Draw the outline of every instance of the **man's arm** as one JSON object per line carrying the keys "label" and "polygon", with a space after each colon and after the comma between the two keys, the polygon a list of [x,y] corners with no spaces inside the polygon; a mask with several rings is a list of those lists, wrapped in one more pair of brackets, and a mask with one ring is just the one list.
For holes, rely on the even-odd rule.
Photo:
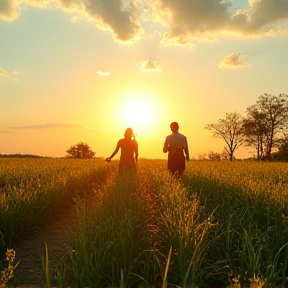
{"label": "man's arm", "polygon": [[169,150],[167,138],[166,137],[163,149],[164,154],[165,153],[169,152]]}
{"label": "man's arm", "polygon": [[186,157],[186,160],[189,161],[190,160],[189,153],[189,149],[187,148],[185,149],[184,149]]}
{"label": "man's arm", "polygon": [[169,152],[169,148],[168,147],[164,147],[163,150],[164,154],[165,153]]}
{"label": "man's arm", "polygon": [[188,142],[186,136],[185,138],[185,149],[184,147],[185,155],[187,157],[185,157],[188,162],[190,159],[189,155]]}

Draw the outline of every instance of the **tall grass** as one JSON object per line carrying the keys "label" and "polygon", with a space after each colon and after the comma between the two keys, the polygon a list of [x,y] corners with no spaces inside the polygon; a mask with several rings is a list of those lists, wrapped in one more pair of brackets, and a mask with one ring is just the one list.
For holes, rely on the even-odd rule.
{"label": "tall grass", "polygon": [[222,236],[216,242],[215,249],[212,250],[211,258],[218,259],[218,263],[227,263],[221,271],[225,274],[231,273],[235,275],[241,275],[240,282],[244,285],[249,283],[249,278],[258,277],[262,279],[267,279],[266,286],[275,287],[276,283],[284,281],[288,274],[287,265],[288,222],[286,217],[288,210],[288,165],[284,163],[237,162],[233,163],[221,162],[190,162],[183,180],[190,190],[190,194],[197,190],[202,202],[205,203],[205,210],[211,211],[217,207],[214,216],[219,223],[217,234]]}
{"label": "tall grass", "polygon": [[66,260],[70,264],[73,277],[73,281],[77,287],[118,287],[121,282],[121,287],[130,287],[134,285],[147,282],[150,273],[149,262],[151,255],[151,249],[148,230],[145,224],[146,218],[144,200],[138,193],[137,187],[138,187],[137,179],[131,174],[122,173],[109,179],[106,184],[101,187],[101,190],[96,189],[94,197],[84,201],[89,201],[91,209],[87,210],[87,204],[80,199],[75,200],[78,214],[76,229],[71,247],[70,259]]}
{"label": "tall grass", "polygon": [[[31,223],[36,223],[33,215],[41,216],[37,221],[43,222],[55,207],[60,207],[63,202],[75,207],[76,215],[71,224],[72,236],[56,271],[58,287],[133,287],[227,287],[230,283],[230,287],[284,287],[288,274],[288,165],[284,163],[226,162],[190,161],[181,179],[172,178],[166,171],[166,161],[140,159],[137,174],[117,173],[117,161],[107,164],[103,161],[63,161],[54,159],[50,164],[43,159],[36,163],[39,167],[33,168],[36,162],[1,162],[0,183],[1,194],[0,227],[5,243],[9,242],[9,234],[25,235],[19,225],[18,213],[26,214]],[[26,167],[25,173],[21,171],[19,167]]]}
{"label": "tall grass", "polygon": [[71,204],[73,195],[79,193],[89,187],[99,177],[107,170],[103,160],[87,160],[83,161],[79,160],[63,159],[0,159],[0,235],[4,236],[0,244],[0,251],[5,249],[5,247],[12,247],[16,239],[22,235],[31,232],[44,221],[60,211],[64,210],[67,205]]}
{"label": "tall grass", "polygon": [[207,252],[212,240],[209,236],[211,230],[216,223],[213,223],[212,218],[213,218],[212,211],[207,215],[200,203],[199,196],[195,195],[189,197],[189,191],[177,178],[171,177],[167,172],[154,174],[155,189],[157,206],[156,213],[158,232],[155,236],[157,244],[155,248],[163,255],[168,255],[167,247],[172,247],[171,264],[168,277],[169,283],[179,284],[183,287],[191,287],[199,285],[205,280],[207,273],[203,264],[204,257]]}
{"label": "tall grass", "polygon": [[[196,286],[208,276],[202,262],[211,242],[211,238],[207,237],[210,230],[214,225],[211,221],[212,213],[205,215],[199,201],[199,197],[195,195],[194,199],[189,199],[187,189],[176,179],[170,177],[166,170],[160,171],[147,169],[148,162],[143,168],[139,168],[137,175],[126,173],[112,174],[105,184],[96,189],[93,198],[76,199],[77,216],[74,235],[66,265],[71,267],[72,282],[78,287],[132,287],[154,285],[180,284],[186,287]],[[170,263],[168,271],[167,265],[168,261]],[[89,209],[86,208],[89,201]],[[168,247],[172,247],[171,253]]]}
{"label": "tall grass", "polygon": [[44,288],[51,288],[51,276],[49,262],[49,255],[47,243],[45,241],[45,255],[42,259],[42,265],[44,273]]}

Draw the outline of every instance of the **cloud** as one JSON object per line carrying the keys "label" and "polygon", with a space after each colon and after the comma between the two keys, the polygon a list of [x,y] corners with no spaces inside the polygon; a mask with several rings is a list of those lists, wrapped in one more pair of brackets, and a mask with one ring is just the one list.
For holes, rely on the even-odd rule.
{"label": "cloud", "polygon": [[[137,1],[106,0],[85,0],[85,11],[92,22],[94,22],[100,29],[107,30],[111,31],[114,39],[120,41],[128,42],[127,41],[133,42],[139,39],[143,31],[142,27],[137,16],[138,8]],[[71,0],[70,2],[75,2]]]}
{"label": "cloud", "polygon": [[13,77],[20,74],[20,72],[16,70],[14,72],[10,73],[6,71],[2,68],[0,66],[0,77],[5,77],[10,79],[14,81],[18,81],[19,80],[15,77]]}
{"label": "cloud", "polygon": [[211,40],[212,34],[222,30],[230,19],[229,10],[231,6],[231,2],[226,0],[222,1],[208,0],[204,0],[200,1],[196,0],[192,0],[188,1],[184,0],[156,0],[154,4],[154,9],[159,16],[158,21],[168,29],[164,36],[163,43],[164,45],[169,44],[175,44],[183,46],[192,46],[201,41],[205,40]]}
{"label": "cloud", "polygon": [[258,36],[281,33],[285,30],[282,25],[287,24],[288,16],[288,0],[249,0],[250,8],[247,10],[242,9],[237,11],[233,16],[232,14],[231,20],[228,26],[234,32],[249,36]]}
{"label": "cloud", "polygon": [[28,6],[44,8],[57,8],[71,14],[72,21],[84,20],[94,23],[97,28],[105,31],[109,31],[116,42],[134,43],[142,37],[144,33],[144,29],[141,23],[145,23],[145,27],[150,27],[148,21],[153,24],[157,23],[162,25],[166,31],[163,36],[162,43],[164,45],[172,44],[181,46],[192,47],[200,42],[207,41],[214,41],[221,35],[233,34],[243,37],[251,37],[268,35],[286,32],[288,20],[288,0],[249,0],[249,6],[243,1],[242,8],[234,12],[232,2],[238,1],[236,6],[241,8],[241,2],[237,0],[141,0],[31,0],[0,0],[0,18],[11,21],[19,16],[22,10]]}
{"label": "cloud", "polygon": [[199,42],[208,41],[214,41],[220,34],[236,34],[243,37],[260,36],[279,33],[282,33],[284,24],[287,24],[288,16],[288,0],[250,0],[248,9],[242,9],[232,12],[232,1],[226,0],[219,1],[211,0],[204,0],[200,1],[196,0],[155,0],[153,6],[156,15],[159,15],[157,19],[167,29],[162,42],[163,45],[175,44],[176,45],[192,47]]}
{"label": "cloud", "polygon": [[141,71],[146,72],[157,72],[161,71],[161,68],[160,67],[156,61],[155,61],[146,60],[141,63],[141,68],[140,66]]}
{"label": "cloud", "polygon": [[17,8],[17,2],[13,0],[1,0],[0,3],[0,18],[7,21],[11,21],[18,17],[20,13],[19,12]]}
{"label": "cloud", "polygon": [[17,130],[21,130],[38,129],[47,129],[64,128],[62,129],[71,128],[83,128],[83,126],[79,124],[55,123],[46,123],[48,124],[40,125],[33,125],[19,126],[7,127],[7,129]]}
{"label": "cloud", "polygon": [[97,75],[104,76],[109,76],[109,72],[97,71]]}
{"label": "cloud", "polygon": [[16,133],[12,131],[4,130],[0,129],[0,134],[16,134]]}
{"label": "cloud", "polygon": [[248,56],[249,55],[238,53],[233,53],[224,58],[224,60],[220,63],[219,68],[223,68],[224,67],[228,68],[239,67],[245,67],[252,66],[248,63],[243,62]]}
{"label": "cloud", "polygon": [[28,6],[43,8],[49,7],[50,8],[57,8],[71,14],[74,21],[81,19],[94,23],[99,29],[111,32],[115,41],[126,42],[133,42],[139,39],[143,33],[143,29],[139,21],[138,15],[139,9],[138,1],[134,0],[54,0],[0,0],[0,16],[3,20],[12,21],[20,15],[20,12]]}

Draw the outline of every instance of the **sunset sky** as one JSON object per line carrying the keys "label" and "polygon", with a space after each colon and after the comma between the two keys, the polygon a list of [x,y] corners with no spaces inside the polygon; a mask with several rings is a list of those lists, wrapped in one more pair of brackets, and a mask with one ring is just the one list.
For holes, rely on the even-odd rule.
{"label": "sunset sky", "polygon": [[[139,157],[150,158],[166,158],[162,151],[164,137],[171,133],[169,128],[170,122],[177,121],[180,125],[180,132],[187,136],[191,157],[211,151],[222,152],[224,145],[223,140],[212,138],[212,132],[204,129],[205,124],[215,123],[227,113],[237,112],[244,116],[248,106],[254,104],[263,93],[277,95],[288,92],[288,0],[98,0],[0,0],[0,154],[11,154],[18,153],[57,157],[65,156],[67,148],[80,142],[86,142],[99,157],[109,157],[127,127],[133,128],[139,143]],[[235,153],[236,158],[250,156],[244,148]]]}

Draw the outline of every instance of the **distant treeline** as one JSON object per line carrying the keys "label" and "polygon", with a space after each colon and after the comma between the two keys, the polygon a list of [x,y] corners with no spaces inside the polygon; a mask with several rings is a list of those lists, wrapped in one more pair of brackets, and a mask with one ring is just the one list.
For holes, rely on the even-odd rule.
{"label": "distant treeline", "polygon": [[0,158],[52,158],[47,156],[42,156],[29,154],[0,154]]}

